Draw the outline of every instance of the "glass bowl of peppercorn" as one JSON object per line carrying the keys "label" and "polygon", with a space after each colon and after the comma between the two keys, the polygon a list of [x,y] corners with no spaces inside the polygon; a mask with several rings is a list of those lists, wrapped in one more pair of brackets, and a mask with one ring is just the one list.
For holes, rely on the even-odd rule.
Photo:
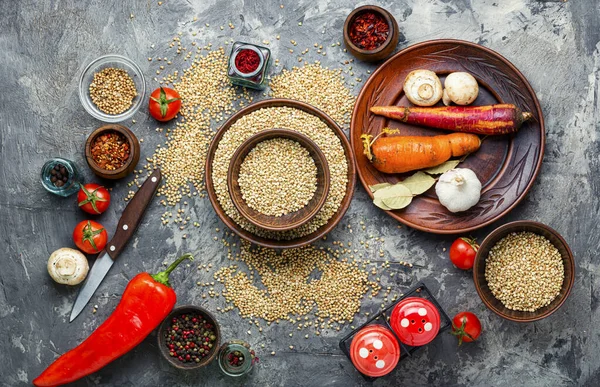
{"label": "glass bowl of peppercorn", "polygon": [[85,145],[85,155],[89,168],[97,175],[106,179],[119,179],[125,177],[134,170],[139,160],[140,154],[140,146],[139,141],[132,131],[126,127],[119,124],[108,124],[98,128],[90,134]]}
{"label": "glass bowl of peppercorn", "polygon": [[85,68],[80,77],[79,84],[79,96],[84,109],[95,118],[101,121],[111,123],[121,122],[130,118],[134,115],[143,103],[146,90],[144,75],[138,65],[126,57],[119,55],[104,55],[94,60]]}
{"label": "glass bowl of peppercorn", "polygon": [[387,58],[394,52],[399,40],[399,30],[397,22],[390,12],[380,7],[371,5],[366,5],[355,9],[349,15],[344,23],[343,34],[345,45],[348,51],[358,59],[362,61],[371,62],[379,61]]}
{"label": "glass bowl of peppercorn", "polygon": [[194,369],[202,367],[210,363],[216,356],[219,348],[220,336],[220,328],[213,315],[204,308],[191,305],[177,307],[164,319],[159,328],[157,338],[160,352],[169,363],[180,369]]}

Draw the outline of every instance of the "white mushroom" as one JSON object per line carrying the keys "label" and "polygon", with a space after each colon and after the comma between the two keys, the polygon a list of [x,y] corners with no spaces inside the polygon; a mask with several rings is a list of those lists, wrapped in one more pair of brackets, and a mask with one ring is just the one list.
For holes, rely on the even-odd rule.
{"label": "white mushroom", "polygon": [[482,186],[480,181],[472,170],[464,168],[455,168],[441,175],[435,187],[436,193],[441,204],[447,208],[451,213],[465,211],[477,204],[480,198],[481,190]]}
{"label": "white mushroom", "polygon": [[82,282],[85,278],[89,270],[89,267],[87,259],[80,251],[69,248],[60,248],[52,253],[48,261],[47,268],[50,275],[56,283],[71,285],[76,285]]}
{"label": "white mushroom", "polygon": [[445,88],[443,92],[443,103],[448,106],[453,102],[458,105],[469,105],[477,98],[479,91],[477,80],[470,74],[465,72],[455,72],[448,75],[445,80],[444,85]]}
{"label": "white mushroom", "polygon": [[441,99],[443,90],[441,82],[438,77],[433,71],[420,69],[411,72],[407,75],[403,87],[405,94],[409,101],[418,106],[433,106]]}

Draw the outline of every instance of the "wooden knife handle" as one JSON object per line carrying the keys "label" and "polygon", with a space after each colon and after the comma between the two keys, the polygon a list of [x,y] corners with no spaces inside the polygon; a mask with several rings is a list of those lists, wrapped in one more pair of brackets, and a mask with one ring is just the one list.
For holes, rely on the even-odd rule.
{"label": "wooden knife handle", "polygon": [[123,212],[114,235],[110,242],[106,245],[106,250],[110,257],[115,260],[124,248],[127,242],[131,237],[139,225],[148,206],[155,194],[159,186],[161,179],[161,171],[157,168],[146,180],[138,191],[130,201]]}

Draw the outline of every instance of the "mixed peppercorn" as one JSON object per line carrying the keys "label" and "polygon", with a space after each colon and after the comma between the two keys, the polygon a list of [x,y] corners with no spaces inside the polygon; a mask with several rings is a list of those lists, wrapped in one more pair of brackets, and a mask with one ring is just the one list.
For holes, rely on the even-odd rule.
{"label": "mixed peppercorn", "polygon": [[170,356],[176,358],[183,363],[194,362],[198,363],[210,354],[217,338],[213,324],[207,321],[205,317],[198,313],[190,313],[186,314],[182,314],[172,319],[169,329],[165,332],[166,344],[170,352]]}
{"label": "mixed peppercorn", "polygon": [[109,131],[102,134],[95,138],[92,144],[91,149],[92,158],[99,167],[106,170],[116,170],[124,166],[130,155],[130,145],[126,138],[121,134],[115,131]]}
{"label": "mixed peppercorn", "polygon": [[54,186],[59,188],[65,185],[69,178],[69,173],[65,166],[61,164],[56,164],[53,169],[50,170],[50,175],[51,175],[50,179]]}

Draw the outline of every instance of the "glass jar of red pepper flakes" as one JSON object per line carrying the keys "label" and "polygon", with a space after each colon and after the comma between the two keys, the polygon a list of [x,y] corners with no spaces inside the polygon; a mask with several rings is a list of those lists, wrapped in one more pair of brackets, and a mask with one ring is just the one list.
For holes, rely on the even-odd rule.
{"label": "glass jar of red pepper flakes", "polygon": [[258,363],[259,359],[248,343],[241,340],[232,340],[225,343],[220,347],[218,355],[218,363],[223,373],[229,376],[236,377],[242,376],[248,374],[252,369],[254,364]]}
{"label": "glass jar of red pepper flakes", "polygon": [[263,90],[266,86],[267,76],[267,72],[270,66],[271,58],[271,54],[268,48],[252,44],[240,42],[235,42],[230,55],[228,71],[228,76],[232,83],[240,86]]}

